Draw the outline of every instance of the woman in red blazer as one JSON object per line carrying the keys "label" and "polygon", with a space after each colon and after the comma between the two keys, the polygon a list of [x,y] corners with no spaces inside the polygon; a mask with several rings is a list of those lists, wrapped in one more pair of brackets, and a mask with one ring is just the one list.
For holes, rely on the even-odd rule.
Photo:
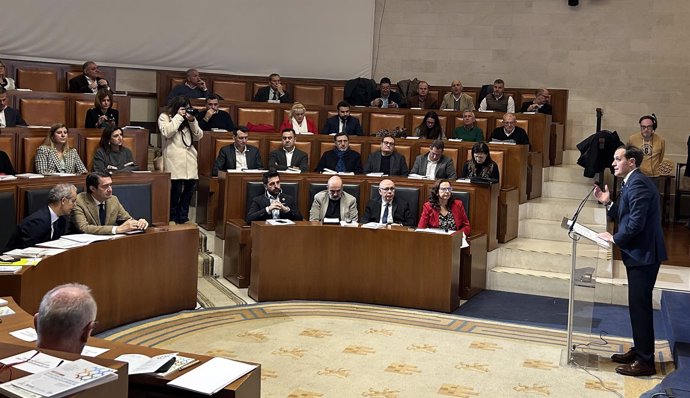
{"label": "woman in red blazer", "polygon": [[452,187],[448,180],[443,179],[437,181],[433,188],[428,202],[424,203],[422,215],[418,224],[418,228],[438,228],[448,230],[461,230],[468,237],[470,233],[470,225],[462,201],[452,197]]}
{"label": "woman in red blazer", "polygon": [[286,129],[293,129],[296,134],[313,133],[314,135],[317,131],[313,122],[305,117],[306,109],[301,103],[295,102],[292,107],[288,118],[285,119],[281,125],[279,131],[282,131]]}

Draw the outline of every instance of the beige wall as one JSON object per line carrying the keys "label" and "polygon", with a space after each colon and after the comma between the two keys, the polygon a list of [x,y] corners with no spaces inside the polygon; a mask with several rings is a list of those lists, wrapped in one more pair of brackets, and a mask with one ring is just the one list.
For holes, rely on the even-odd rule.
{"label": "beige wall", "polygon": [[566,144],[569,149],[596,129],[595,107],[604,109],[603,128],[617,130],[624,142],[631,133],[639,131],[638,120],[641,115],[653,112],[659,117],[659,132],[666,138],[667,158],[685,161],[688,131],[687,125],[690,88],[690,24],[690,2],[683,0],[580,0],[580,7],[569,7],[566,0],[376,0],[374,51],[374,79],[388,76],[394,81],[417,77],[438,85],[449,84],[452,79],[459,78],[468,86],[488,85],[496,78],[504,78],[508,87],[549,87],[570,89]]}

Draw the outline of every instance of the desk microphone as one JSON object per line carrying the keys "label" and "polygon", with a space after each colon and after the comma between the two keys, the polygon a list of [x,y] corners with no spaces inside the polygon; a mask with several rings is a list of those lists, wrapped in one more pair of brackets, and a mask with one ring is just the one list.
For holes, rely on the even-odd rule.
{"label": "desk microphone", "polygon": [[593,187],[592,188],[585,197],[580,203],[572,218],[571,219],[571,224],[568,231],[570,233],[572,232],[575,224],[580,213],[589,197],[599,185],[599,184],[595,182]]}

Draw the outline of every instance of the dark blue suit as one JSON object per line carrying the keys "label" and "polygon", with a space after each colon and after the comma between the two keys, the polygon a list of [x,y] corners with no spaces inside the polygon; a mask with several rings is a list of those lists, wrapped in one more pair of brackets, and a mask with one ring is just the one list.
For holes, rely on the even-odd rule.
{"label": "dark blue suit", "polygon": [[[348,135],[356,135],[360,136],[363,135],[363,131],[358,119],[351,116],[347,119],[344,130]],[[325,124],[321,132],[321,134],[339,133],[339,116],[334,116],[327,119]]]}
{"label": "dark blue suit", "polygon": [[660,203],[658,190],[649,178],[636,169],[631,173],[618,198],[608,211],[608,215],[618,222],[617,231],[613,236],[613,241],[620,248],[622,259],[626,267],[628,282],[628,300],[635,350],[640,360],[649,363],[654,362],[654,342],[652,292],[661,262],[667,259],[663,233],[661,226]]}
{"label": "dark blue suit", "polygon": [[53,236],[51,238],[51,216],[47,205],[38,210],[22,220],[10,241],[8,245],[10,249],[31,247],[39,243],[57,239],[65,233],[67,225],[67,216],[58,217],[56,225],[53,232]]}

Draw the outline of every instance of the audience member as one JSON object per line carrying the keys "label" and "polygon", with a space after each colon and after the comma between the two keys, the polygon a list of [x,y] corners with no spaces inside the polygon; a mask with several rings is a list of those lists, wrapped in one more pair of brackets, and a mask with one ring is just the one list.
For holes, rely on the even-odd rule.
{"label": "audience member", "polygon": [[112,125],[108,125],[103,129],[99,145],[94,155],[93,164],[93,171],[99,171],[107,173],[126,172],[136,171],[140,169],[134,160],[132,152],[122,144],[124,143],[123,131],[120,127]]}
{"label": "audience member", "polygon": [[359,136],[363,135],[363,131],[358,119],[351,116],[350,113],[350,104],[345,101],[342,101],[337,104],[338,114],[339,115],[328,118],[321,132],[323,134],[332,134],[341,132],[345,132],[349,135],[355,135]]}
{"label": "audience member", "polygon": [[50,127],[49,134],[45,139],[42,145],[38,147],[35,156],[35,168],[37,173],[41,174],[64,173],[79,174],[86,173],[87,170],[77,152],[76,148],[70,148],[68,141],[68,129],[64,124],[56,123]]}
{"label": "audience member", "polygon": [[472,97],[462,92],[463,86],[459,80],[453,80],[451,84],[451,92],[445,94],[440,107],[441,110],[449,110],[462,111],[469,110],[474,111],[475,109],[474,101]]}
{"label": "audience member", "polygon": [[478,177],[490,179],[498,181],[500,176],[498,164],[491,159],[490,150],[487,144],[483,142],[476,142],[471,149],[471,158],[464,163],[462,171],[462,178],[467,178]]}
{"label": "audience member", "polygon": [[85,118],[85,128],[103,128],[107,125],[112,125],[114,126],[119,124],[119,114],[118,110],[112,108],[114,102],[112,93],[108,90],[102,89],[97,92],[94,101],[94,108],[88,109]]}
{"label": "audience member", "polygon": [[12,175],[16,174],[15,170],[9,157],[4,151],[0,150],[0,175]]}
{"label": "audience member", "polygon": [[282,193],[280,182],[280,177],[278,171],[270,171],[263,174],[263,182],[266,192],[253,198],[245,220],[248,224],[254,221],[258,221],[272,219],[288,219],[294,221],[301,221],[303,218],[294,199],[290,196]]}
{"label": "audience member", "polygon": [[487,95],[481,102],[479,107],[479,111],[495,111],[513,113],[515,112],[515,105],[512,96],[504,96],[504,81],[501,79],[496,79],[493,84],[493,92]]}
{"label": "audience member", "polygon": [[491,140],[504,141],[512,141],[519,145],[529,145],[529,138],[525,130],[517,126],[517,123],[515,114],[509,113],[504,114],[502,123],[504,127],[497,127],[493,132],[491,136]]}
{"label": "audience member", "polygon": [[335,149],[324,152],[315,170],[317,172],[323,172],[326,168],[336,172],[352,172],[356,174],[362,174],[363,172],[361,157],[359,153],[349,148],[349,136],[345,133],[341,132],[334,135]]}
{"label": "audience member", "polygon": [[391,80],[387,77],[383,77],[380,81],[379,85],[379,89],[376,93],[375,97],[370,102],[370,106],[374,107],[385,108],[398,108],[402,103],[402,99],[400,95],[396,92],[391,90]]}
{"label": "audience member", "polygon": [[415,227],[415,222],[409,204],[401,198],[396,197],[395,192],[396,190],[394,182],[388,179],[384,179],[379,184],[378,191],[380,196],[374,198],[369,201],[366,207],[365,212],[360,221],[362,223],[377,222],[375,223],[401,225]]}
{"label": "audience member", "polygon": [[144,219],[133,219],[119,201],[117,197],[112,194],[112,178],[108,174],[100,172],[92,172],[86,176],[86,192],[79,193],[76,198],[76,203],[71,215],[71,219],[74,229],[80,233],[108,235],[125,233],[133,231],[142,231],[148,229],[148,222]]}
{"label": "audience member", "polygon": [[96,324],[97,306],[89,288],[85,285],[72,283],[58,286],[46,293],[41,300],[38,311],[34,317],[34,325],[37,335],[37,349],[52,350],[80,354],[87,342]]}
{"label": "audience member", "polygon": [[429,84],[425,81],[420,81],[418,85],[417,95],[412,96],[407,98],[405,105],[410,108],[431,109],[438,109],[438,104],[437,99],[429,94]]}
{"label": "audience member", "polygon": [[97,93],[98,90],[103,89],[110,91],[109,83],[104,79],[103,74],[96,63],[92,61],[87,61],[82,66],[83,74],[69,80],[69,84],[68,91],[74,93]]}
{"label": "audience member", "polygon": [[221,148],[215,161],[212,171],[212,176],[217,176],[220,170],[230,170],[263,169],[263,165],[259,150],[255,147],[247,144],[248,138],[248,129],[244,126],[239,126],[233,133],[234,142]]}
{"label": "audience member", "polygon": [[280,127],[280,131],[284,131],[286,129],[292,129],[297,134],[313,134],[318,132],[313,122],[306,117],[306,109],[304,105],[298,102],[295,102],[290,110],[289,115],[282,123]]}
{"label": "audience member", "polygon": [[432,189],[429,199],[423,206],[422,214],[418,224],[418,228],[433,228],[442,229],[448,231],[455,231],[459,230],[463,232],[465,236],[469,236],[471,229],[462,201],[453,197],[451,184],[447,179],[437,180]]}
{"label": "audience member", "polygon": [[199,127],[197,121],[191,109],[189,99],[183,96],[176,96],[171,99],[168,106],[158,119],[158,126],[162,136],[162,151],[164,159],[164,170],[170,172],[171,176],[170,213],[170,221],[180,224],[189,221],[189,206],[196,187],[198,176],[198,167],[197,152],[192,142],[199,141],[203,136],[203,132]]}
{"label": "audience member", "polygon": [[342,179],[338,176],[332,176],[328,181],[326,190],[320,192],[315,195],[310,210],[309,221],[322,221],[326,218],[337,219],[341,221],[351,222],[358,220],[358,209],[355,197],[343,191],[343,184]]}
{"label": "audience member", "polygon": [[235,131],[235,126],[229,113],[219,109],[219,99],[217,95],[210,93],[206,99],[206,109],[199,114],[197,118],[199,126],[203,131],[208,131],[214,129],[220,129],[228,131]]}
{"label": "audience member", "polygon": [[535,99],[532,101],[527,101],[523,103],[520,109],[520,112],[533,112],[547,114],[552,115],[552,106],[548,102],[550,98],[550,94],[548,90],[544,88],[542,88],[535,91]]}
{"label": "audience member", "polygon": [[6,75],[6,67],[2,61],[0,61],[0,87],[4,88],[6,90],[15,90],[16,88],[15,81],[11,78]]}
{"label": "audience member", "polygon": [[281,79],[280,75],[276,73],[272,73],[269,77],[269,85],[265,87],[260,88],[256,93],[253,100],[256,102],[287,103],[292,102],[289,94],[281,83]]}
{"label": "audience member", "polygon": [[434,140],[430,145],[430,149],[428,154],[421,154],[417,156],[410,174],[415,174],[424,176],[430,179],[457,179],[457,173],[452,159],[447,156],[443,155],[444,149],[444,143],[440,140]]}
{"label": "audience member", "polygon": [[282,147],[270,152],[268,165],[269,169],[284,170],[290,169],[294,171],[307,172],[309,167],[308,162],[308,154],[295,147],[296,141],[296,136],[294,130],[291,128],[282,129],[281,137]]}
{"label": "audience member", "polygon": [[401,154],[395,150],[395,140],[394,136],[390,134],[387,134],[382,137],[381,144],[381,149],[370,154],[367,160],[367,164],[364,168],[364,173],[366,174],[374,172],[392,176],[406,176],[409,171],[406,158]]}
{"label": "audience member", "polygon": [[420,125],[415,128],[414,132],[415,136],[426,139],[430,139],[435,140],[437,139],[442,140],[446,138],[438,115],[435,111],[428,111],[425,115]]}
{"label": "audience member", "polygon": [[627,145],[634,146],[641,149],[644,155],[642,162],[639,166],[640,171],[648,177],[655,177],[659,176],[659,166],[664,159],[665,149],[665,140],[660,134],[656,133],[657,126],[657,120],[655,114],[642,116],[639,120],[640,132],[632,134],[629,138]]}
{"label": "audience member", "polygon": [[0,87],[0,127],[7,127],[26,126],[27,124],[21,116],[18,111],[8,106],[7,90],[3,87]]}
{"label": "audience member", "polygon": [[68,226],[69,216],[76,202],[77,190],[75,186],[71,184],[59,184],[51,188],[48,194],[47,205],[34,212],[23,219],[10,239],[7,248],[9,250],[19,248],[21,249],[34,246],[39,243],[57,239],[64,235]]}
{"label": "audience member", "polygon": [[463,111],[463,125],[455,128],[453,132],[453,137],[456,139],[461,139],[464,141],[469,141],[476,142],[484,140],[484,135],[482,130],[476,124],[475,115],[473,111]]}
{"label": "audience member", "polygon": [[199,98],[207,98],[211,94],[206,85],[206,82],[201,78],[197,69],[188,69],[186,72],[186,78],[185,82],[174,87],[169,94],[167,98],[169,103],[174,97],[182,96],[188,99]]}

